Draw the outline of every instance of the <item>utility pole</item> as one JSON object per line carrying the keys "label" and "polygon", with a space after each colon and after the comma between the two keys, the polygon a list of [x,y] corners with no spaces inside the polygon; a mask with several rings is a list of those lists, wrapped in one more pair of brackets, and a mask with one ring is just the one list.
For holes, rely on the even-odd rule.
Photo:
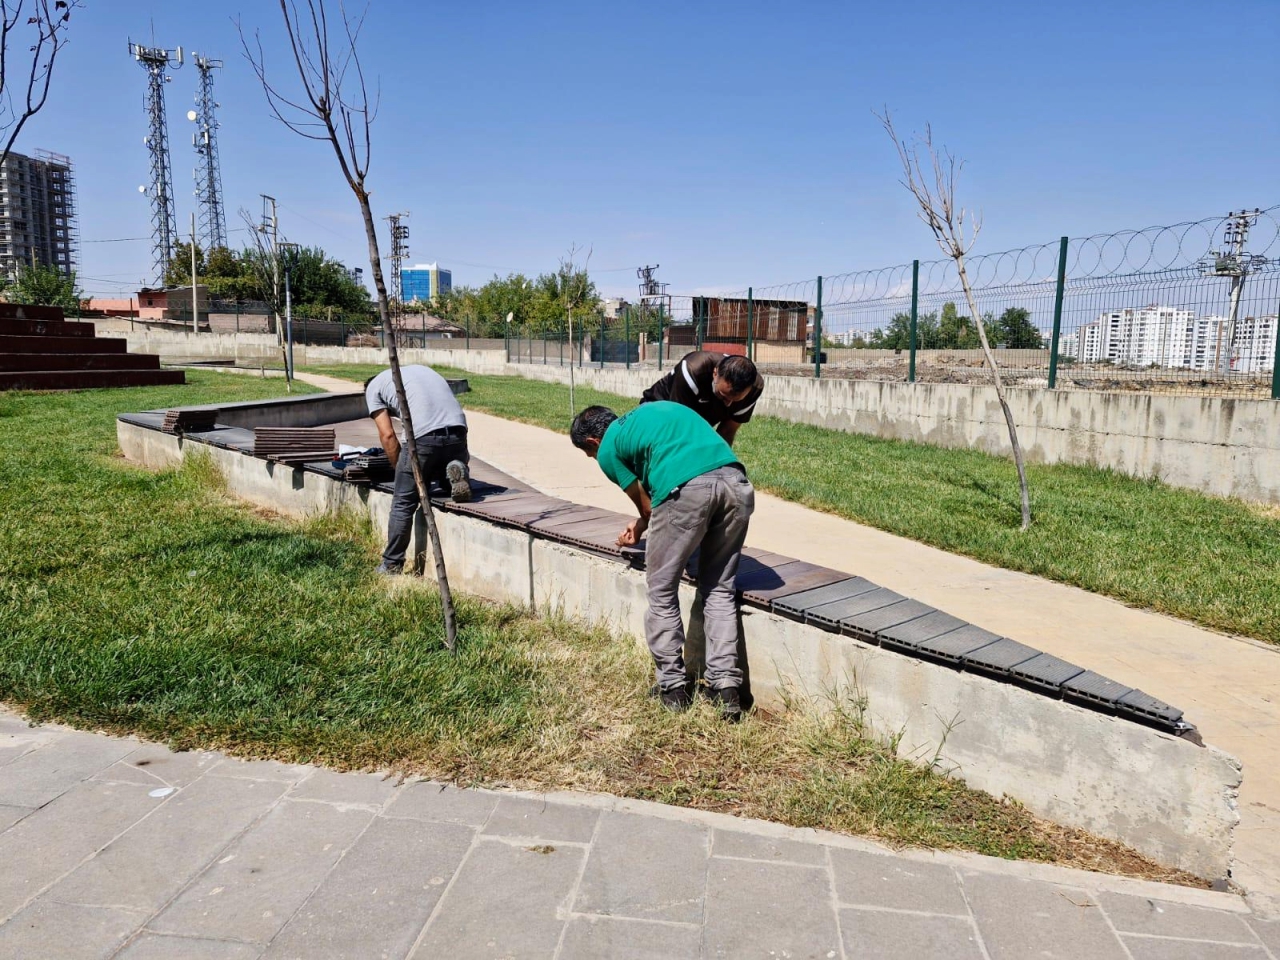
{"label": "utility pole", "polygon": [[[642,266],[636,270],[639,281],[639,295],[642,319],[642,324],[647,317],[647,313],[651,304],[657,304],[660,320],[660,328],[665,306],[665,313],[670,315],[670,296],[667,292],[668,285],[657,281],[655,276],[660,264]],[[661,333],[658,338],[658,369],[662,369],[664,349]]]}
{"label": "utility pole", "polygon": [[1253,268],[1267,262],[1265,257],[1248,254],[1245,249],[1249,231],[1260,215],[1260,209],[1252,211],[1228,212],[1224,234],[1224,250],[1211,252],[1212,262],[1207,275],[1229,277],[1231,282],[1229,315],[1225,329],[1219,322],[1215,348],[1214,370],[1221,375],[1228,375],[1231,371],[1235,354],[1239,309],[1245,278]]}
{"label": "utility pole", "polygon": [[292,377],[292,366],[289,346],[286,341],[279,311],[280,295],[279,244],[277,205],[275,197],[262,194],[263,205],[262,220],[257,229],[261,233],[270,237],[270,251],[272,270],[272,311],[278,342],[281,347],[285,368],[287,389],[291,389]]}
{"label": "utility pole", "polygon": [[387,258],[391,265],[392,296],[391,302],[393,325],[399,329],[403,327],[403,294],[401,276],[401,263],[408,255],[409,226],[401,223],[402,219],[409,218],[408,211],[391,215],[386,218],[390,224],[391,252]]}
{"label": "utility pole", "polygon": [[190,242],[191,264],[192,292],[193,324],[192,330],[193,334],[198,334],[198,304],[196,260],[196,215],[192,211],[191,218],[191,237]]}
{"label": "utility pole", "polygon": [[286,358],[287,374],[291,380],[294,376],[294,360],[292,330],[291,299],[291,270],[294,251],[298,248],[298,243],[287,242],[278,244],[278,247],[286,251],[287,257],[285,264],[285,332],[287,348]]}

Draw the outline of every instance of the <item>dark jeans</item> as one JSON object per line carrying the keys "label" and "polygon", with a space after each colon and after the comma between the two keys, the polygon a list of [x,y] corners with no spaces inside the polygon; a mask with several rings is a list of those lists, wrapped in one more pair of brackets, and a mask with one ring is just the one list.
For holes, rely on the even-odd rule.
{"label": "dark jeans", "polygon": [[[395,474],[393,499],[388,526],[388,542],[383,554],[383,563],[396,568],[403,565],[413,528],[413,521],[420,504],[406,445],[402,444]],[[438,437],[429,435],[416,438],[419,465],[429,493],[433,484],[438,484],[448,493],[449,487],[445,472],[447,464],[455,460],[470,462],[465,436]]]}

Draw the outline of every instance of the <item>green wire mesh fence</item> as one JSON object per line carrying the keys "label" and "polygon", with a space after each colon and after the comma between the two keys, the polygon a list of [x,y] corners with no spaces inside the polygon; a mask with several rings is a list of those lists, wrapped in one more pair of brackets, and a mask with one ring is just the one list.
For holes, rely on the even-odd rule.
{"label": "green wire mesh fence", "polygon": [[1280,368],[1277,364],[1277,312],[1280,307],[1280,210],[1279,206],[1172,225],[1060,240],[1015,250],[966,257],[966,268],[978,314],[968,304],[953,261],[938,259],[742,290],[716,297],[664,296],[660,302],[626,307],[615,316],[585,315],[554,329],[513,331],[508,352],[513,362],[668,366],[689,350],[706,349],[748,354],[769,373],[895,381],[983,383],[992,379],[979,346],[978,323],[985,329],[1003,379],[1017,386],[1280,398]]}

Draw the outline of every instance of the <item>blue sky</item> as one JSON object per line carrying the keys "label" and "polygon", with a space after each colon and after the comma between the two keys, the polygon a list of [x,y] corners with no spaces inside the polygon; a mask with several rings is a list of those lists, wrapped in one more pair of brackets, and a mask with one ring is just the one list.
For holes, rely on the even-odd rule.
{"label": "blue sky", "polygon": [[[887,104],[904,131],[932,122],[935,136],[967,161],[960,198],[985,216],[982,251],[1220,214],[1234,208],[1280,204],[1275,158],[1280,150],[1280,5],[1273,0],[1239,0],[1227,12],[1205,2],[917,3],[431,3],[373,0],[361,49],[367,72],[380,78],[382,94],[370,180],[376,216],[409,209],[411,262],[440,261],[459,283],[480,283],[495,272],[552,270],[571,244],[593,248],[592,271],[606,293],[634,294],[636,265],[655,262],[674,293],[717,292],[936,257],[936,248],[901,187],[891,145],[871,112]],[[273,120],[241,51],[234,18],[261,29],[273,72],[287,85],[278,8],[265,0],[238,4],[90,0],[77,19],[47,107],[24,131],[15,149],[45,148],[70,155],[78,167],[82,286],[92,292],[126,292],[151,275],[149,241],[96,242],[150,236],[149,204],[136,190],[148,177],[143,70],[126,53],[129,38],[219,57],[220,146],[229,228],[240,228],[239,207],[258,213],[260,192],[279,198],[282,232],[291,240],[320,246],[350,265],[369,266],[357,209],[327,147],[295,137]],[[185,232],[193,206],[190,123],[197,73],[188,63],[167,87],[178,221]]]}

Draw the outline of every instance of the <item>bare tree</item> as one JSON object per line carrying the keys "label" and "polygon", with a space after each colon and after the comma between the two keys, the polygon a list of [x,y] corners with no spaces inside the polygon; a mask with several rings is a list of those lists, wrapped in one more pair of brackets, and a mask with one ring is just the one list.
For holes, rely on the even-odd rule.
{"label": "bare tree", "polygon": [[981,230],[981,219],[957,205],[955,191],[957,175],[964,165],[947,150],[934,147],[930,126],[926,125],[923,136],[913,135],[910,141],[899,138],[888,109],[877,115],[894,144],[903,169],[904,178],[900,182],[914,197],[919,207],[919,216],[930,229],[943,252],[955,265],[971,315],[975,321],[985,360],[992,373],[996,392],[1007,426],[1019,480],[1021,503],[1021,530],[1027,530],[1031,522],[1030,500],[1024,458],[1012,412],[1008,403],[999,370],[988,340],[983,319],[979,312],[966,269],[965,258]]}
{"label": "bare tree", "polygon": [[[27,121],[42,109],[48,97],[55,63],[59,53],[68,41],[67,33],[72,12],[83,4],[79,0],[0,0],[0,167],[4,162]],[[10,68],[23,67],[24,85],[16,95],[9,78]],[[27,46],[26,55],[15,61],[18,44]]]}
{"label": "bare tree", "polygon": [[560,280],[561,294],[566,310],[569,346],[570,350],[569,381],[569,397],[570,417],[576,416],[577,411],[575,401],[575,377],[573,359],[573,310],[586,301],[589,286],[588,273],[593,247],[588,249],[583,269],[579,272],[575,262],[578,251],[576,243],[571,245],[565,257],[560,259]]}
{"label": "bare tree", "polygon": [[240,32],[244,52],[264,90],[271,111],[280,122],[299,136],[328,144],[358,204],[364,223],[381,324],[383,329],[405,437],[405,443],[431,544],[445,621],[446,647],[456,650],[456,619],[436,521],[418,459],[413,425],[400,368],[396,332],[390,320],[388,294],[382,271],[378,237],[366,185],[371,158],[371,126],[377,113],[377,94],[371,101],[357,46],[367,8],[357,16],[349,15],[342,0],[278,0],[299,85],[298,91],[288,95],[267,77],[266,59],[260,37],[255,30],[252,48],[242,26]]}

